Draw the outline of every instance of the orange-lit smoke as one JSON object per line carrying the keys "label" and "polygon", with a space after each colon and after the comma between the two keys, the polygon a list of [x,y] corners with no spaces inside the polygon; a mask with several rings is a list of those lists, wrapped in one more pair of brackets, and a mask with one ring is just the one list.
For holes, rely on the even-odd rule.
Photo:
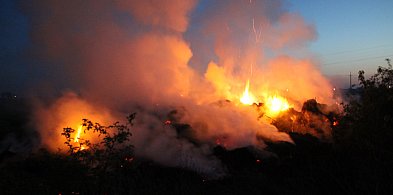
{"label": "orange-lit smoke", "polygon": [[47,107],[45,106],[40,106],[36,111],[36,119],[35,119],[37,127],[40,131],[41,139],[42,144],[47,148],[53,151],[60,149],[67,152],[68,148],[64,143],[66,139],[61,135],[63,128],[68,127],[74,129],[75,131],[71,136],[74,142],[78,142],[82,139],[90,140],[93,144],[98,139],[97,134],[95,134],[91,131],[83,132],[82,119],[88,119],[101,124],[111,124],[115,120],[107,110],[99,107],[79,98],[76,94],[70,92],[65,94],[51,105]]}
{"label": "orange-lit smoke", "polygon": [[[205,77],[215,89],[216,99],[226,98],[234,102],[242,96],[245,85],[250,85],[250,90],[257,102],[263,102],[270,96],[278,95],[287,98],[294,107],[299,109],[304,101],[314,98],[321,102],[328,103],[333,103],[332,98],[331,86],[310,59],[300,58],[295,55],[291,56],[287,51],[302,50],[308,42],[316,38],[313,26],[306,24],[300,16],[292,13],[285,13],[280,7],[279,2],[268,3],[261,1],[246,2],[242,1],[234,1],[230,3],[218,2],[214,8],[210,9],[206,17],[202,16],[199,20],[202,32],[215,38],[215,42],[211,45],[214,49],[215,58],[210,60],[205,73]],[[205,58],[197,53],[192,60],[203,61],[198,58]],[[250,65],[253,71],[250,75]]]}

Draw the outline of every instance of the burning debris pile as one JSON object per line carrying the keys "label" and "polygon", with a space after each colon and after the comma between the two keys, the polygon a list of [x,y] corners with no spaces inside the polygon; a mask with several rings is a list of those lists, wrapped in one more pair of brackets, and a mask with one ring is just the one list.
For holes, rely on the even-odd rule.
{"label": "burning debris pile", "polygon": [[294,132],[302,134],[309,134],[321,139],[323,141],[331,141],[332,126],[334,126],[338,123],[336,119],[339,111],[338,106],[334,106],[329,109],[327,105],[320,104],[316,102],[316,100],[312,99],[305,102],[300,113],[292,108],[287,111],[274,120],[273,120],[272,124],[276,126],[280,131],[289,132]]}
{"label": "burning debris pile", "polygon": [[[337,118],[339,110],[337,105],[329,107],[329,106],[317,103],[313,98],[304,103],[301,111],[296,111],[294,108],[290,107],[284,109],[285,105],[279,111],[280,105],[272,105],[261,103],[250,105],[250,108],[255,109],[256,111],[255,119],[263,123],[270,122],[270,124],[274,126],[281,132],[291,133],[308,134],[320,139],[322,141],[330,142],[332,137],[331,138],[332,127],[338,124]],[[194,130],[192,125],[183,123],[181,123],[185,110],[183,109],[171,111],[168,115],[168,119],[163,123],[166,125],[171,126],[176,129],[177,136],[185,138],[195,144],[199,144],[197,137],[198,137],[198,131]],[[213,144],[219,145],[225,148],[230,147],[225,140],[229,137],[222,133],[210,140],[210,144],[215,145]],[[212,104],[211,106],[216,106],[220,108],[231,105],[231,101],[224,101],[216,104]],[[256,133],[256,138],[260,137],[263,140],[269,140],[268,137],[259,136]],[[195,126],[203,125],[202,121]],[[291,140],[282,140],[291,143]]]}
{"label": "burning debris pile", "polygon": [[[294,143],[287,133],[309,134],[323,141],[330,142],[332,126],[336,124],[335,120],[337,108],[331,108],[326,105],[320,104],[314,99],[309,100],[304,103],[301,111],[297,111],[289,105],[285,99],[275,96],[276,100],[272,99],[269,103],[254,103],[250,105],[237,105],[228,100],[214,103],[204,106],[198,106],[192,109],[200,109],[198,113],[205,111],[208,116],[192,116],[195,111],[189,112],[190,107],[181,107],[173,110],[166,114],[151,113],[155,119],[161,121],[161,128],[154,126],[149,127],[154,136],[147,139],[131,138],[130,127],[121,125],[117,121],[114,125],[104,126],[85,119],[78,129],[64,128],[62,135],[66,138],[65,143],[69,154],[75,155],[84,162],[93,163],[95,168],[100,164],[107,165],[105,158],[106,150],[110,151],[112,161],[120,156],[121,162],[117,163],[121,167],[134,160],[132,143],[137,145],[137,158],[145,158],[165,164],[194,170],[209,177],[219,177],[225,174],[225,167],[215,153],[218,147],[228,151],[240,148],[248,148],[252,150],[256,159],[266,158],[269,154],[263,151],[266,143],[283,142]],[[135,135],[139,137],[138,126],[147,124],[136,119]],[[161,157],[145,155],[149,154],[160,155],[155,152],[167,152],[168,156]],[[232,124],[238,126],[235,128],[226,126],[228,120],[236,120]],[[129,124],[133,124],[136,115],[134,114],[128,120]],[[124,135],[128,135],[126,139],[118,139],[119,135]],[[250,120],[250,117],[245,113],[254,114],[254,120]],[[214,115],[209,115],[206,111],[214,111]],[[238,112],[240,113],[227,115],[228,112]],[[142,141],[150,141],[150,143],[140,143]],[[241,131],[234,133],[232,129]],[[101,156],[100,160],[93,157]],[[239,106],[244,110],[239,111]],[[144,147],[142,151],[138,147]],[[212,124],[211,120],[216,120]],[[99,136],[103,136],[100,140]]]}

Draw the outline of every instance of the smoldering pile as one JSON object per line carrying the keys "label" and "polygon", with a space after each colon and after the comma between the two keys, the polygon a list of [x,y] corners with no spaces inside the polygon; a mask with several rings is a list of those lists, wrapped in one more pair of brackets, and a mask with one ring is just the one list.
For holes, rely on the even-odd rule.
{"label": "smoldering pile", "polygon": [[[277,157],[275,153],[269,152],[265,149],[269,144],[280,143],[287,143],[296,147],[291,138],[278,140],[262,133],[255,132],[253,140],[248,142],[244,140],[244,135],[242,138],[242,132],[237,134],[227,133],[218,129],[209,131],[218,132],[214,135],[207,136],[210,127],[212,128],[209,121],[194,121],[187,123],[187,115],[191,114],[186,107],[179,107],[160,117],[164,126],[175,130],[174,135],[177,140],[183,140],[183,143],[187,143],[189,148],[196,148],[192,151],[203,149],[204,157],[208,156],[211,161],[207,164],[209,168],[198,165],[196,159],[200,159],[201,156],[196,157],[192,157],[193,153],[190,150],[179,152],[176,158],[180,159],[178,166],[188,168],[211,177],[217,177],[225,175],[228,165],[219,158],[224,153],[216,151],[228,151],[227,152],[243,150],[243,155],[248,154],[259,163],[260,159],[269,159]],[[281,132],[291,135],[304,135],[313,137],[319,141],[329,143],[332,138],[332,127],[337,123],[338,111],[339,107],[337,105],[333,106],[318,103],[315,99],[311,99],[304,102],[301,111],[296,111],[293,107],[281,113],[274,118],[265,115],[263,103],[254,104],[248,108],[256,110],[255,120],[262,124],[266,125],[267,121],[278,130],[278,135]],[[230,100],[216,102],[208,106],[219,109],[230,108],[233,104]],[[240,126],[247,126],[240,116],[237,121]],[[210,120],[221,120],[217,118],[227,117],[218,115],[214,118],[210,118]],[[236,142],[243,139],[242,143]],[[182,146],[178,145],[179,149]],[[186,152],[185,157],[183,152]],[[206,131],[199,131],[202,129]],[[237,130],[242,131],[242,129]]]}
{"label": "smoldering pile", "polygon": [[[308,134],[317,138],[323,141],[329,142],[331,139],[332,126],[334,126],[338,123],[337,119],[339,114],[339,105],[328,105],[319,103],[314,99],[310,99],[303,103],[301,111],[297,111],[292,107],[273,118],[265,115],[264,103],[253,104],[252,107],[259,112],[255,119],[260,119],[264,117],[281,132],[290,133],[288,132],[303,134]],[[197,133],[190,124],[182,123],[182,119],[187,111],[186,108],[182,107],[171,111],[167,116],[166,125],[169,125],[176,129],[178,136],[185,138],[198,146],[197,136],[198,137]],[[212,138],[209,143],[221,145],[222,141],[217,140],[224,140],[227,135],[223,134]],[[225,100],[210,105],[222,108],[231,104],[230,100]],[[198,125],[207,126],[206,122],[201,121]],[[268,138],[259,137],[264,140]],[[242,121],[238,122],[242,124]]]}

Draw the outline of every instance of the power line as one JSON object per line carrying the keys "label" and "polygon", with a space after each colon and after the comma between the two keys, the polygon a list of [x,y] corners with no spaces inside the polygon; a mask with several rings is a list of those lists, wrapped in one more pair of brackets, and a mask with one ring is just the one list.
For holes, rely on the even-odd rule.
{"label": "power line", "polygon": [[383,58],[387,58],[393,56],[393,55],[384,55],[382,56],[377,56],[373,57],[361,58],[351,60],[337,61],[335,62],[322,64],[322,66],[327,66],[336,65],[344,63],[354,62],[359,61],[372,59]]}
{"label": "power line", "polygon": [[393,53],[393,46],[392,48],[386,49],[382,48],[380,49],[359,51],[357,52],[351,52],[343,53],[335,55],[329,55],[331,56],[325,55],[320,55],[320,59],[327,61],[329,60],[332,61],[332,59],[341,59],[345,58],[348,59],[360,57],[366,58],[367,57],[372,57],[378,55],[387,55]]}
{"label": "power line", "polygon": [[391,44],[382,44],[384,45],[372,46],[374,47],[360,48],[356,49],[346,50],[330,53],[324,54],[324,56],[338,55],[340,54],[351,53],[361,51],[365,51],[373,49],[382,48],[384,48],[389,47],[387,48],[393,47],[393,45]]}

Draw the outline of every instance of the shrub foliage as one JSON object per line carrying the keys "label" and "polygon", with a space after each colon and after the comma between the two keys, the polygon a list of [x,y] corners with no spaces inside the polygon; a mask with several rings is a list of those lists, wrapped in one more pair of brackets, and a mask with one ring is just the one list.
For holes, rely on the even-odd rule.
{"label": "shrub foliage", "polygon": [[133,161],[133,145],[130,144],[130,138],[132,135],[130,130],[133,125],[133,121],[135,118],[136,114],[134,113],[127,116],[127,124],[122,124],[118,122],[108,126],[105,126],[98,123],[94,123],[87,119],[83,119],[82,125],[84,133],[91,131],[96,134],[102,139],[94,144],[89,139],[79,138],[76,143],[73,136],[75,133],[75,129],[69,128],[64,128],[62,134],[66,138],[65,144],[68,148],[67,154],[72,158],[79,161],[94,170],[103,171],[105,172],[126,166],[128,162]]}

